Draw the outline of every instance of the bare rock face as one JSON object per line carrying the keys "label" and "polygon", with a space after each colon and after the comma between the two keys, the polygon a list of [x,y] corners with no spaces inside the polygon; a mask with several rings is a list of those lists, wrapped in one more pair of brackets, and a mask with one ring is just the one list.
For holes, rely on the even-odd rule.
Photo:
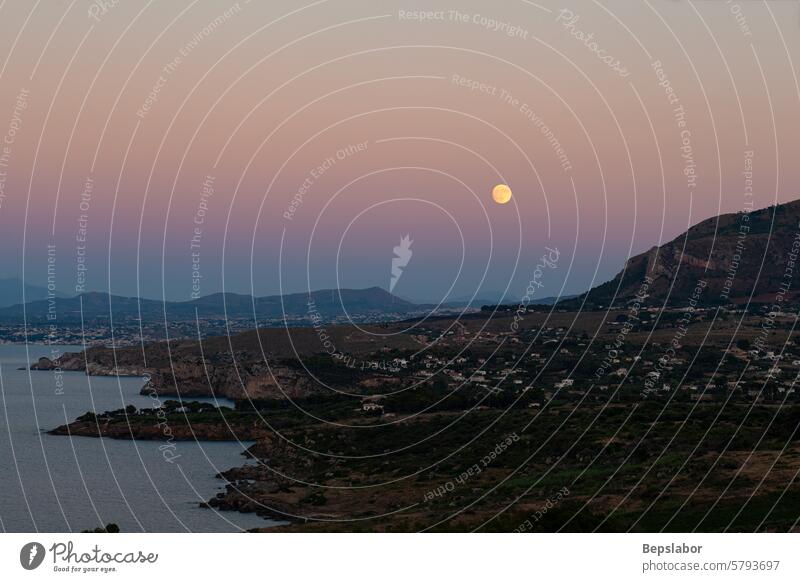
{"label": "bare rock face", "polygon": [[[40,370],[82,371],[91,376],[130,376],[140,377],[148,375],[148,371],[144,366],[115,364],[113,358],[100,360],[93,359],[91,354],[96,353],[96,350],[87,354],[69,352],[55,359],[44,357],[40,358],[37,362],[31,365],[30,370]],[[87,365],[87,358],[91,358]]]}
{"label": "bare rock face", "polygon": [[212,362],[201,357],[178,354],[165,361],[157,361],[156,365],[145,367],[135,352],[120,350],[116,352],[103,348],[92,348],[85,353],[66,353],[56,359],[43,357],[31,366],[31,370],[44,370],[81,371],[94,376],[131,376],[149,378],[141,392],[148,395],[195,397],[221,397],[236,400],[253,400],[301,398],[322,390],[310,377],[284,365],[267,365],[263,360],[249,354],[237,354],[236,358],[218,356]]}
{"label": "bare rock face", "polygon": [[152,374],[150,380],[142,390],[143,394],[194,396],[213,396],[229,398],[235,400],[248,400],[298,398],[310,395],[315,392],[314,384],[309,378],[288,367],[282,366],[268,366],[262,363],[256,364],[235,365],[231,364],[214,365],[202,362],[177,362],[168,369],[161,369]]}
{"label": "bare rock face", "polygon": [[248,378],[244,391],[247,397],[254,399],[288,398],[299,398],[307,396],[315,392],[313,380],[288,367],[273,366],[268,372],[263,370],[257,374]]}
{"label": "bare rock face", "polygon": [[85,360],[82,353],[64,353],[60,358],[52,359],[46,357],[42,357],[35,363],[30,366],[30,370],[54,370],[59,369],[63,371],[85,371]]}
{"label": "bare rock face", "polygon": [[128,376],[139,377],[146,376],[148,372],[146,368],[131,366],[109,366],[92,362],[89,362],[85,369],[87,375],[98,376]]}

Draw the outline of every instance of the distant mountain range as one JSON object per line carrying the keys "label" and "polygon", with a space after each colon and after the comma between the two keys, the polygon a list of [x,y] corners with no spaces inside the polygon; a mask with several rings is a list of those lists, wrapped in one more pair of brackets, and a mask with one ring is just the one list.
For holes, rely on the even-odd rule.
{"label": "distant mountain range", "polygon": [[[547,297],[530,303],[549,306],[557,301],[560,309],[593,308],[627,304],[638,297],[652,305],[684,306],[695,296],[700,304],[709,305],[734,303],[774,303],[778,294],[785,303],[797,304],[800,299],[800,263],[793,265],[800,257],[800,204],[800,200],[755,211],[727,214],[704,220],[673,240],[631,258],[617,276],[581,295],[557,298]],[[115,321],[141,319],[150,323],[166,320],[172,322],[200,319],[252,319],[254,315],[260,321],[286,318],[304,321],[317,317],[328,320],[344,317],[416,316],[436,308],[435,302],[417,303],[398,297],[379,287],[364,289],[334,289],[261,297],[232,293],[218,293],[189,301],[166,301],[133,298],[94,292],[72,297],[59,296],[55,304],[58,324],[80,324],[82,310],[84,323],[107,321],[112,307]],[[23,284],[19,279],[2,279],[0,283],[0,323],[20,323],[25,313],[29,323],[46,322],[52,305],[44,288]],[[518,304],[519,298],[497,292],[478,293],[481,298],[455,297],[442,304],[443,309],[459,309],[468,305],[477,308],[502,302],[507,305]],[[23,287],[28,304],[21,306]],[[788,289],[781,291],[781,285],[789,282]]]}
{"label": "distant mountain range", "polygon": [[[138,319],[151,322],[163,321],[165,317],[169,321],[194,321],[196,317],[202,319],[234,319],[253,318],[254,312],[258,320],[286,318],[310,319],[318,316],[324,319],[348,316],[360,317],[384,314],[411,314],[424,310],[426,306],[412,303],[399,298],[378,287],[365,289],[320,290],[309,293],[298,293],[254,298],[249,295],[230,293],[217,293],[194,300],[182,302],[133,298],[98,292],[85,293],[75,297],[61,298],[55,302],[56,323],[66,325],[92,322],[107,321],[112,312],[115,321]],[[0,323],[19,323],[25,316],[29,323],[45,322],[52,307],[50,301],[45,299],[11,306],[0,309]]]}
{"label": "distant mountain range", "polygon": [[[704,220],[670,242],[629,259],[621,272],[611,280],[573,299],[559,302],[559,307],[571,309],[583,304],[587,307],[607,306],[612,304],[623,305],[643,296],[650,305],[661,305],[684,306],[696,295],[699,304],[775,303],[779,293],[784,303],[797,305],[800,294],[800,263],[795,265],[800,244],[800,200],[754,211],[728,214]],[[781,292],[781,284],[789,283],[788,290]]]}
{"label": "distant mountain range", "polygon": [[[418,303],[394,295],[379,287],[360,289],[331,289],[302,293],[256,297],[247,294],[218,293],[187,301],[166,301],[111,295],[101,292],[88,292],[71,298],[59,294],[55,303],[47,298],[47,291],[30,286],[26,296],[30,299],[24,306],[20,303],[0,305],[0,323],[9,324],[21,323],[25,317],[30,324],[49,322],[48,315],[54,307],[56,316],[55,323],[65,325],[93,324],[108,322],[112,307],[114,320],[120,322],[140,319],[150,323],[163,322],[164,318],[171,322],[194,321],[196,317],[200,319],[253,319],[254,312],[259,321],[281,319],[285,316],[289,320],[310,320],[314,317],[329,320],[348,316],[358,319],[368,317],[376,319],[383,315],[416,316],[438,308],[444,312],[471,307],[476,309],[496,303],[503,293],[489,293],[483,298],[457,297],[440,304],[433,302]],[[549,297],[536,300],[537,304],[552,305],[558,298]],[[506,294],[504,304],[517,304],[518,298]],[[9,301],[16,297],[9,292]]]}
{"label": "distant mountain range", "polygon": [[[800,300],[800,252],[800,204],[799,200],[755,211],[727,214],[702,221],[668,243],[632,257],[614,278],[581,295],[538,299],[530,304],[552,305],[557,301],[561,309],[598,308],[613,305],[623,306],[638,298],[651,305],[684,306],[696,297],[698,304],[775,303],[778,297],[786,304],[797,304]],[[217,293],[190,301],[166,301],[133,298],[94,292],[72,297],[59,296],[55,304],[58,325],[80,325],[82,310],[84,323],[108,322],[111,308],[117,322],[141,319],[147,323],[191,321],[196,319],[254,319],[260,321],[286,318],[307,325],[315,316],[327,321],[345,317],[378,319],[382,316],[415,317],[436,308],[435,302],[417,303],[398,297],[379,287],[364,289],[334,289],[261,297],[232,293]],[[47,290],[15,279],[0,280],[0,324],[22,323],[24,313],[29,323],[46,322],[53,302],[47,299]],[[455,297],[442,304],[443,310],[496,305],[501,299],[505,306],[518,304],[519,298],[496,292],[478,293],[483,298]],[[29,303],[21,306],[23,287]]]}
{"label": "distant mountain range", "polygon": [[[13,305],[20,304],[24,301],[37,301],[46,299],[48,296],[48,290],[44,287],[28,284],[17,278],[8,278],[4,279],[0,279],[0,308],[8,307]],[[55,297],[66,297],[61,293],[55,292]]]}

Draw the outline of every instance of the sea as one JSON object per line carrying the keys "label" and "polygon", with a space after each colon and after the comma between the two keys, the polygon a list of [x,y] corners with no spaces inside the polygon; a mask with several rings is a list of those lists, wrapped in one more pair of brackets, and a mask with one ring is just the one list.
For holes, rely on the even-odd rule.
{"label": "sea", "polygon": [[[113,522],[124,532],[235,532],[278,524],[252,514],[203,508],[198,505],[223,490],[224,481],[216,477],[219,472],[250,462],[241,454],[252,442],[212,442],[176,441],[169,455],[163,454],[164,442],[49,435],[47,431],[71,421],[88,411],[99,413],[132,405],[140,409],[160,405],[152,397],[139,394],[144,382],[143,378],[90,377],[81,372],[28,371],[29,364],[44,356],[51,357],[54,346],[61,352],[83,350],[78,346],[61,346],[4,344],[0,348],[0,532],[76,532],[94,529]],[[233,406],[233,402],[218,398],[217,405]]]}

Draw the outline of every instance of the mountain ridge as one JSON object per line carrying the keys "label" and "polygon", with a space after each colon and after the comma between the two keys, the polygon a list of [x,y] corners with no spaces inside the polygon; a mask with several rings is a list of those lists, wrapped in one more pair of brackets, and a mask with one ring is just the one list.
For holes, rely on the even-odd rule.
{"label": "mountain ridge", "polygon": [[[412,313],[427,306],[404,301],[378,286],[364,289],[326,289],[304,293],[256,297],[234,293],[222,292],[187,301],[167,301],[129,297],[101,292],[88,292],[72,297],[58,298],[55,304],[55,320],[59,323],[70,323],[82,320],[108,320],[110,312],[116,319],[161,318],[166,317],[174,321],[184,321],[198,318],[238,318],[253,317],[274,319],[284,316],[295,318],[311,317],[312,311],[321,316],[336,317],[348,314],[361,316],[385,312]],[[39,300],[0,309],[0,322],[18,322],[24,318],[31,322],[49,321],[52,305],[50,300]]]}
{"label": "mountain ridge", "polygon": [[[45,300],[49,295],[48,288],[24,282],[24,281],[18,278],[0,278],[0,308],[9,307],[18,304],[22,304],[23,296],[29,301],[36,301]],[[54,295],[58,298],[67,297],[63,294],[55,291]]]}
{"label": "mountain ridge", "polygon": [[[773,302],[788,274],[794,279],[794,263],[800,239],[800,199],[756,210],[723,214],[703,220],[670,241],[629,258],[620,272],[613,278],[570,300],[559,302],[559,308],[576,308],[581,305],[597,308],[626,304],[637,299],[644,299],[650,305],[686,306],[692,299],[700,282],[705,282],[696,303],[712,305]],[[782,300],[796,304],[800,298],[800,290],[791,289],[783,293]]]}

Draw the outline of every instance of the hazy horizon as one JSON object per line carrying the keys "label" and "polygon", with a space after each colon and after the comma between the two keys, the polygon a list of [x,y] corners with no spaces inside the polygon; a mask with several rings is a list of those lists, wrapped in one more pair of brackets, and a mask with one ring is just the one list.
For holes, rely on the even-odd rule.
{"label": "hazy horizon", "polygon": [[[795,199],[800,189],[800,168],[792,159],[800,138],[792,123],[800,92],[787,55],[800,51],[797,5],[786,2],[742,7],[743,24],[724,2],[580,2],[556,8],[524,2],[491,6],[472,0],[455,9],[443,2],[316,2],[313,10],[285,1],[222,5],[184,1],[155,6],[120,3],[98,13],[15,3],[4,5],[0,44],[6,48],[0,91],[0,128],[14,131],[3,167],[0,240],[7,258],[3,274],[39,284],[47,281],[50,251],[59,290],[94,289],[121,295],[178,299],[225,290],[262,296],[309,289],[389,287],[394,246],[408,234],[414,256],[393,289],[397,295],[430,299],[498,289],[522,295],[545,247],[558,248],[562,261],[541,280],[540,296],[579,293],[614,276],[629,257],[673,238],[706,217]],[[515,194],[509,205],[492,204],[490,193],[496,183],[508,183]],[[748,152],[752,154],[752,196],[745,196],[742,176]],[[597,49],[616,61],[598,61]]]}

